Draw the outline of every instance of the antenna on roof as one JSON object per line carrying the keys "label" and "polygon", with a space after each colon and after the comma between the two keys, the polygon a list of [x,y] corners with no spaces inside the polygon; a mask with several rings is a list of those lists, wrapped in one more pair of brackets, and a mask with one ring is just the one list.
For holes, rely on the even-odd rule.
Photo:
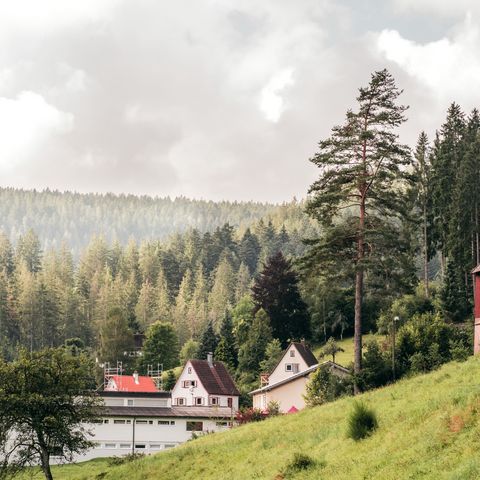
{"label": "antenna on roof", "polygon": [[147,376],[151,377],[156,386],[157,390],[163,390],[163,381],[162,377],[163,371],[163,364],[157,364],[157,368],[155,369],[154,370],[153,365],[147,365]]}

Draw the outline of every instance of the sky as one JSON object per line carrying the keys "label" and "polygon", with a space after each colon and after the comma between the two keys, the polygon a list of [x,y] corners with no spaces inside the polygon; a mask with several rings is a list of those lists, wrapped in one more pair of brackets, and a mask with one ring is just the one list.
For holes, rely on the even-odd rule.
{"label": "sky", "polygon": [[332,127],[342,122],[347,109],[354,108],[358,88],[367,85],[373,71],[388,68],[404,92],[400,101],[409,106],[408,121],[399,132],[402,141],[413,146],[421,129],[432,137],[444,119],[449,104],[455,100],[467,112],[480,104],[480,2],[473,0],[181,0],[170,2],[162,0],[17,0],[0,4],[0,185],[25,188],[179,196],[217,200],[247,200],[280,202],[305,196],[318,171],[308,160],[315,153],[318,141],[327,137]]}

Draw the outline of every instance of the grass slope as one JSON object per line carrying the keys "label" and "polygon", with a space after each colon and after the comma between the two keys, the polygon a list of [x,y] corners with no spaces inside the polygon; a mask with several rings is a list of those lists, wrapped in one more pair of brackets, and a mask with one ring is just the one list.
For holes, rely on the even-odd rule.
{"label": "grass slope", "polygon": [[[450,363],[434,373],[403,380],[394,385],[364,394],[360,398],[376,410],[379,420],[379,428],[371,437],[357,443],[345,437],[346,421],[354,399],[348,398],[296,414],[276,418],[198,439],[170,451],[117,467],[108,467],[105,460],[54,468],[55,478],[76,480],[97,478],[121,480],[160,479],[204,480],[215,479],[370,479],[460,479],[464,480],[480,478],[480,386],[480,358],[472,358],[464,363]],[[290,471],[286,468],[297,452],[308,455],[316,462],[306,470]]]}

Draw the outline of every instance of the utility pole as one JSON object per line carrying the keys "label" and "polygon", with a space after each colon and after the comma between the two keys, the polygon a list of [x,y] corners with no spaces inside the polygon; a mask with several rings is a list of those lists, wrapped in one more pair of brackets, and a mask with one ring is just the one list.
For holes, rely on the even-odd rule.
{"label": "utility pole", "polygon": [[396,378],[395,363],[395,336],[396,324],[399,320],[399,319],[398,315],[393,318],[392,333],[392,368],[393,380],[394,382]]}

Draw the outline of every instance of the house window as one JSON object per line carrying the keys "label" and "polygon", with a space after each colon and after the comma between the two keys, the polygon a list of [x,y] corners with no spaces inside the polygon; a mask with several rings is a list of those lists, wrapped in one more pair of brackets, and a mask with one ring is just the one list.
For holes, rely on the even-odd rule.
{"label": "house window", "polygon": [[153,450],[159,450],[161,449],[161,445],[159,444],[150,444],[150,449]]}
{"label": "house window", "polygon": [[127,406],[134,406],[134,400],[132,399],[128,399],[127,402]]}
{"label": "house window", "polygon": [[202,431],[203,429],[203,422],[197,421],[187,421],[186,424],[186,430],[189,431]]}
{"label": "house window", "polygon": [[145,449],[146,447],[146,445],[144,444],[135,444],[135,449]]}
{"label": "house window", "polygon": [[136,420],[136,424],[140,425],[145,424],[145,425],[149,423],[149,421],[147,420]]}
{"label": "house window", "polygon": [[220,401],[219,403],[219,397],[211,397],[210,400],[211,405],[219,405]]}
{"label": "house window", "polygon": [[116,448],[116,444],[114,443],[106,443],[105,446],[106,449],[114,449]]}
{"label": "house window", "polygon": [[177,445],[173,444],[165,444],[164,447],[166,449],[173,448]]}
{"label": "house window", "polygon": [[285,371],[288,372],[298,373],[299,369],[299,364],[285,364]]}
{"label": "house window", "polygon": [[103,423],[105,424],[109,424],[109,419],[104,419]]}
{"label": "house window", "polygon": [[295,350],[291,349],[293,350],[290,350],[290,357],[295,357]]}
{"label": "house window", "polygon": [[121,443],[120,445],[120,449],[131,449],[131,444],[127,443]]}
{"label": "house window", "polygon": [[176,405],[181,406],[186,405],[186,399],[182,397],[178,397],[177,399],[176,397]]}
{"label": "house window", "polygon": [[228,407],[231,408],[233,407],[233,399],[232,397],[228,397],[227,402]]}
{"label": "house window", "polygon": [[124,419],[114,419],[114,424],[125,424],[126,422],[126,420]]}
{"label": "house window", "polygon": [[195,397],[195,405],[203,405],[203,397]]}
{"label": "house window", "polygon": [[216,426],[219,427],[230,427],[232,426],[232,422],[224,421],[218,421],[217,423],[216,421]]}
{"label": "house window", "polygon": [[175,423],[174,421],[164,420],[158,420],[158,425],[174,425]]}
{"label": "house window", "polygon": [[197,383],[196,380],[184,380],[182,383],[183,388],[197,387]]}
{"label": "house window", "polygon": [[192,368],[190,367],[189,366],[187,372],[188,370],[188,374],[191,374],[192,372]]}

